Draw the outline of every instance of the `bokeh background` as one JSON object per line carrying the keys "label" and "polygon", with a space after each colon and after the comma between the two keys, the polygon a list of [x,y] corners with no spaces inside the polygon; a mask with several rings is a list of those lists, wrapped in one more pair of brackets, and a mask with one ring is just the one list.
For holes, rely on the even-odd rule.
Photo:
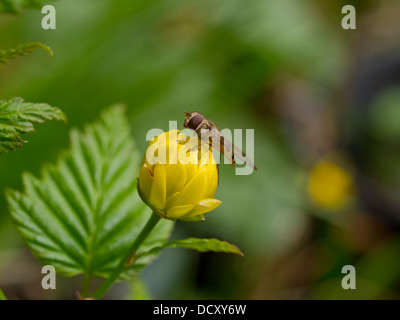
{"label": "bokeh background", "polygon": [[[27,170],[39,175],[42,164],[55,161],[57,154],[68,146],[68,130],[94,120],[103,108],[119,102],[125,103],[137,148],[143,153],[146,147],[146,132],[152,128],[168,129],[169,120],[183,121],[183,111],[198,111],[210,118],[221,128],[255,128],[255,163],[260,170],[249,176],[236,176],[233,167],[221,165],[220,184],[216,196],[224,204],[208,215],[203,223],[177,223],[172,238],[192,236],[220,238],[238,245],[245,254],[244,258],[222,254],[201,254],[180,249],[168,249],[135,281],[114,286],[107,298],[209,299],[400,299],[400,41],[400,2],[392,0],[367,1],[267,0],[242,1],[238,0],[135,0],[59,0],[52,3],[57,11],[57,30],[42,30],[40,10],[27,9],[18,14],[0,13],[0,48],[10,48],[29,41],[42,41],[54,50],[53,60],[40,51],[0,66],[0,99],[19,96],[30,102],[45,102],[61,108],[68,116],[68,124],[52,122],[37,126],[37,132],[26,137],[30,142],[15,152],[0,157],[0,191],[7,187],[21,188],[21,173]],[[80,287],[80,278],[58,278],[57,290],[45,293],[41,288],[40,264],[31,256],[13,226],[1,191],[0,202],[0,286],[10,299],[70,299]],[[357,290],[343,290],[341,286],[343,265],[354,265],[357,273]],[[352,3],[357,11],[357,30],[343,30],[341,8]]]}

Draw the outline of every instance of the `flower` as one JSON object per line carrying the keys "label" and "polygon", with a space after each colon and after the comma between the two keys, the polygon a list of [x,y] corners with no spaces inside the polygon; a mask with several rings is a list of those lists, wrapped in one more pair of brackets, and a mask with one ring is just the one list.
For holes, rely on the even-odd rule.
{"label": "flower", "polygon": [[345,208],[351,203],[353,194],[355,188],[351,174],[334,162],[325,159],[319,161],[312,169],[309,176],[308,185],[308,192],[314,203],[321,207],[332,210],[337,210]]}
{"label": "flower", "polygon": [[[138,184],[138,191],[141,198],[155,213],[164,218],[174,220],[178,219],[186,221],[195,221],[204,220],[203,214],[208,212],[219,206],[222,202],[214,198],[218,183],[218,169],[212,153],[208,147],[203,149],[208,155],[208,161],[202,161],[199,150],[190,151],[190,146],[185,135],[177,130],[172,130],[158,136],[150,142],[143,160],[139,175]],[[195,137],[196,144],[200,141]]]}

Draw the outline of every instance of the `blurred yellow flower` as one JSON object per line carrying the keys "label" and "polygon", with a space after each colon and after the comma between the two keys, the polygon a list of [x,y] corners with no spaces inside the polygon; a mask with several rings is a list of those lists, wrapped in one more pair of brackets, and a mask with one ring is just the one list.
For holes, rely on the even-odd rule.
{"label": "blurred yellow flower", "polygon": [[314,203],[322,207],[335,210],[343,208],[348,205],[354,192],[354,184],[351,175],[346,171],[335,163],[327,160],[321,160],[311,170],[308,181],[308,192]]}
{"label": "blurred yellow flower", "polygon": [[[209,158],[206,164],[200,161],[200,152],[196,151],[190,151],[186,144],[177,141],[185,140],[185,135],[177,130],[171,130],[171,131],[161,134],[150,142],[143,160],[139,175],[138,190],[142,199],[155,213],[164,218],[173,220],[178,219],[186,221],[193,221],[204,220],[203,214],[208,212],[219,206],[222,202],[214,198],[218,183],[218,170],[212,152],[206,148]],[[186,159],[182,159],[182,152]]]}

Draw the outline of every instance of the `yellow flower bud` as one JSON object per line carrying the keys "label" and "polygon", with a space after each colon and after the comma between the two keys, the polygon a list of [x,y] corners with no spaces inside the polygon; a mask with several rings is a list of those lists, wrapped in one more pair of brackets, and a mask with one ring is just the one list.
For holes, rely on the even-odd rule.
{"label": "yellow flower bud", "polygon": [[[212,152],[206,148],[209,157],[207,163],[202,163],[199,150],[189,151],[185,138],[185,135],[177,130],[172,130],[158,136],[150,142],[143,160],[139,175],[138,190],[142,199],[155,213],[164,218],[173,220],[178,219],[186,221],[193,221],[204,220],[203,214],[208,212],[219,206],[222,202],[214,198],[218,183],[218,170]],[[185,142],[177,142],[185,139]]]}

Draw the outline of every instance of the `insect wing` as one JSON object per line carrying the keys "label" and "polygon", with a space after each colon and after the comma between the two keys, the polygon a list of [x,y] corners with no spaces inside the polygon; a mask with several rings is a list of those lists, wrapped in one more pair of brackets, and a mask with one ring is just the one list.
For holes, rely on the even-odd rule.
{"label": "insect wing", "polygon": [[208,138],[208,142],[212,148],[218,151],[219,153],[224,155],[233,166],[236,166],[236,161],[235,163],[234,155],[232,152],[232,143],[223,136],[220,133],[218,129],[214,128],[212,128],[209,132]]}
{"label": "insect wing", "polygon": [[245,152],[231,142],[230,143],[232,144],[234,151],[234,155],[238,158],[240,159],[252,168],[252,169],[257,171],[258,170],[256,166],[254,164],[246,154]]}
{"label": "insect wing", "polygon": [[225,156],[230,162],[228,162],[234,166],[237,166],[235,158],[240,159],[244,163],[251,167],[254,170],[258,170],[253,163],[243,150],[237,147],[228,139],[221,134],[217,128],[213,126],[208,130],[201,130],[201,140],[205,143],[210,145],[214,149]]}
{"label": "insect wing", "polygon": [[[224,155],[229,158],[227,159],[232,159],[232,164],[236,167],[236,163],[235,158],[240,160],[250,166],[253,170],[257,170],[257,169],[246,153],[236,146],[230,140],[223,136],[223,135],[219,134],[220,138],[219,139],[224,150]],[[213,138],[214,140],[214,135]]]}

